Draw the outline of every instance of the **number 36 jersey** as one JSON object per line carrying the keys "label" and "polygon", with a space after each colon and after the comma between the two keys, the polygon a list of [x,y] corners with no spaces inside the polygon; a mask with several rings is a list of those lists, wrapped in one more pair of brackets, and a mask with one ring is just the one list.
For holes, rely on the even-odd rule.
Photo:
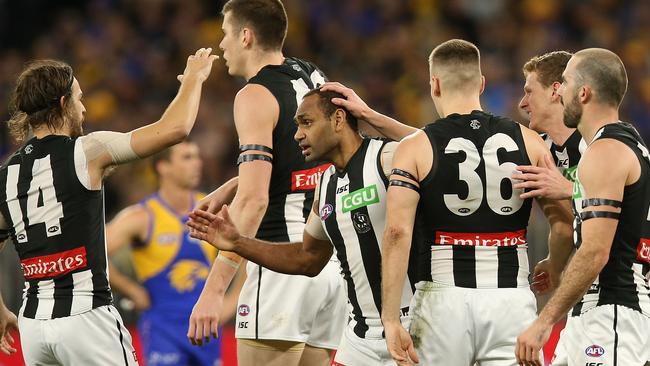
{"label": "number 36 jersey", "polygon": [[510,178],[517,165],[529,165],[530,163],[519,124],[507,118],[499,117],[480,111],[474,111],[467,115],[452,114],[426,126],[424,130],[432,146],[434,156],[432,170],[420,183],[420,201],[418,211],[417,228],[423,239],[422,255],[431,255],[431,276],[428,280],[453,286],[469,288],[500,288],[527,287],[529,271],[527,252],[526,230],[531,208],[531,199],[523,200],[519,197],[522,191],[514,189]]}
{"label": "number 36 jersey", "polygon": [[81,142],[83,137],[75,139],[65,136],[50,135],[41,139],[32,138],[0,168],[0,212],[9,226],[9,233],[15,245],[26,282],[21,314],[26,318],[39,319],[59,318],[79,314],[97,307],[110,304],[112,300],[107,275],[103,190],[89,190],[87,166]]}

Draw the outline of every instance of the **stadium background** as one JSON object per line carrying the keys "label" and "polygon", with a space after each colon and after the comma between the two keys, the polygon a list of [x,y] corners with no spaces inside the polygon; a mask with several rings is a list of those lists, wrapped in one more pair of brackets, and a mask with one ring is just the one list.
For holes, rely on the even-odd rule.
{"label": "stadium background", "polygon": [[[650,3],[646,0],[374,0],[283,0],[289,16],[289,29],[284,54],[308,59],[319,65],[331,80],[340,81],[354,88],[371,106],[408,124],[420,127],[436,118],[429,94],[427,57],[434,45],[450,38],[463,38],[476,43],[482,51],[482,65],[487,84],[482,100],[484,109],[527,123],[517,108],[523,89],[522,64],[534,55],[560,49],[574,51],[587,47],[605,47],[619,54],[626,65],[630,82],[622,110],[622,119],[633,122],[647,140],[650,136]],[[180,0],[94,0],[90,1],[0,0],[0,152],[2,159],[16,147],[9,137],[6,126],[8,99],[19,71],[31,59],[50,58],[61,59],[71,64],[82,87],[87,110],[85,132],[106,129],[124,131],[157,120],[179,87],[175,76],[182,72],[186,56],[203,45],[217,48],[222,36],[220,10],[224,1]],[[205,88],[197,123],[192,135],[201,148],[204,165],[202,189],[209,190],[236,174],[235,162],[237,141],[232,118],[232,100],[245,81],[228,76],[223,63],[217,61]],[[118,209],[139,200],[156,189],[155,178],[148,161],[122,167],[106,181],[107,220],[111,218]],[[6,304],[15,311],[19,306],[22,283],[15,251],[9,246],[0,255],[0,285]],[[546,228],[537,211],[533,216],[529,233],[533,261],[545,256]],[[0,359],[0,366],[22,364],[3,355]],[[133,323],[136,315],[125,311],[125,319]]]}

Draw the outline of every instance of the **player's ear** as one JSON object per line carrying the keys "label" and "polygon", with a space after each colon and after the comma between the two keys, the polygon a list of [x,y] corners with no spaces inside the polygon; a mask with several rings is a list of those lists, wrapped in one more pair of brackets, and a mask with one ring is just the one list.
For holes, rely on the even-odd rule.
{"label": "player's ear", "polygon": [[241,31],[241,41],[244,48],[247,48],[253,45],[254,34],[253,32],[250,28],[244,27]]}
{"label": "player's ear", "polygon": [[482,74],[481,77],[481,84],[479,92],[479,95],[482,95],[483,92],[485,87],[486,81],[485,83],[485,78]]}
{"label": "player's ear", "polygon": [[335,128],[337,132],[341,130],[346,122],[346,113],[343,109],[339,108],[334,112]]}

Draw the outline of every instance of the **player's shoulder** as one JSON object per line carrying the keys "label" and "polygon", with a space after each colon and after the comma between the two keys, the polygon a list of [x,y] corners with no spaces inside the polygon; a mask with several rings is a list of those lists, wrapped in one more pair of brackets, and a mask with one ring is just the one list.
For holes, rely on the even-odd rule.
{"label": "player's shoulder", "polygon": [[[243,107],[247,109],[258,111],[264,111],[264,108],[278,104],[276,99],[269,89],[265,86],[260,84],[249,83],[239,90],[235,97],[234,104],[235,109]],[[250,108],[251,106],[255,106],[254,108]]]}

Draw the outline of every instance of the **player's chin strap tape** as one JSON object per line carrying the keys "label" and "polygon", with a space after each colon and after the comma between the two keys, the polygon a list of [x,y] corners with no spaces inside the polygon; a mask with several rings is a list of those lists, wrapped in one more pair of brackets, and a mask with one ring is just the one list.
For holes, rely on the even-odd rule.
{"label": "player's chin strap tape", "polygon": [[394,179],[389,181],[389,186],[397,186],[407,188],[415,191],[419,193],[420,189],[414,184],[400,180],[399,180]]}
{"label": "player's chin strap tape", "polygon": [[248,154],[246,155],[240,155],[237,160],[237,165],[239,165],[243,163],[250,162],[258,160],[265,161],[272,163],[273,159],[267,155],[259,154]]}
{"label": "player's chin strap tape", "polygon": [[408,172],[397,168],[395,168],[391,170],[391,175],[396,175],[401,176],[414,181],[416,182],[418,181],[415,176],[414,176]]}
{"label": "player's chin strap tape", "polygon": [[[582,208],[597,206],[608,206],[616,208],[622,208],[622,202],[617,200],[608,199],[600,198],[592,198],[590,199],[584,199],[582,202]],[[607,211],[584,211],[580,213],[580,219],[583,221],[590,219],[597,218],[604,218],[619,219],[621,214],[617,212]]]}
{"label": "player's chin strap tape", "polygon": [[239,148],[241,153],[252,150],[264,152],[269,154],[273,154],[273,149],[264,145],[256,144],[246,144],[244,145],[240,145]]}
{"label": "player's chin strap tape", "polygon": [[611,206],[616,208],[620,208],[622,206],[622,202],[620,201],[608,199],[598,198],[592,198],[590,199],[584,199],[582,202],[582,207],[583,209],[587,207],[594,206]]}

